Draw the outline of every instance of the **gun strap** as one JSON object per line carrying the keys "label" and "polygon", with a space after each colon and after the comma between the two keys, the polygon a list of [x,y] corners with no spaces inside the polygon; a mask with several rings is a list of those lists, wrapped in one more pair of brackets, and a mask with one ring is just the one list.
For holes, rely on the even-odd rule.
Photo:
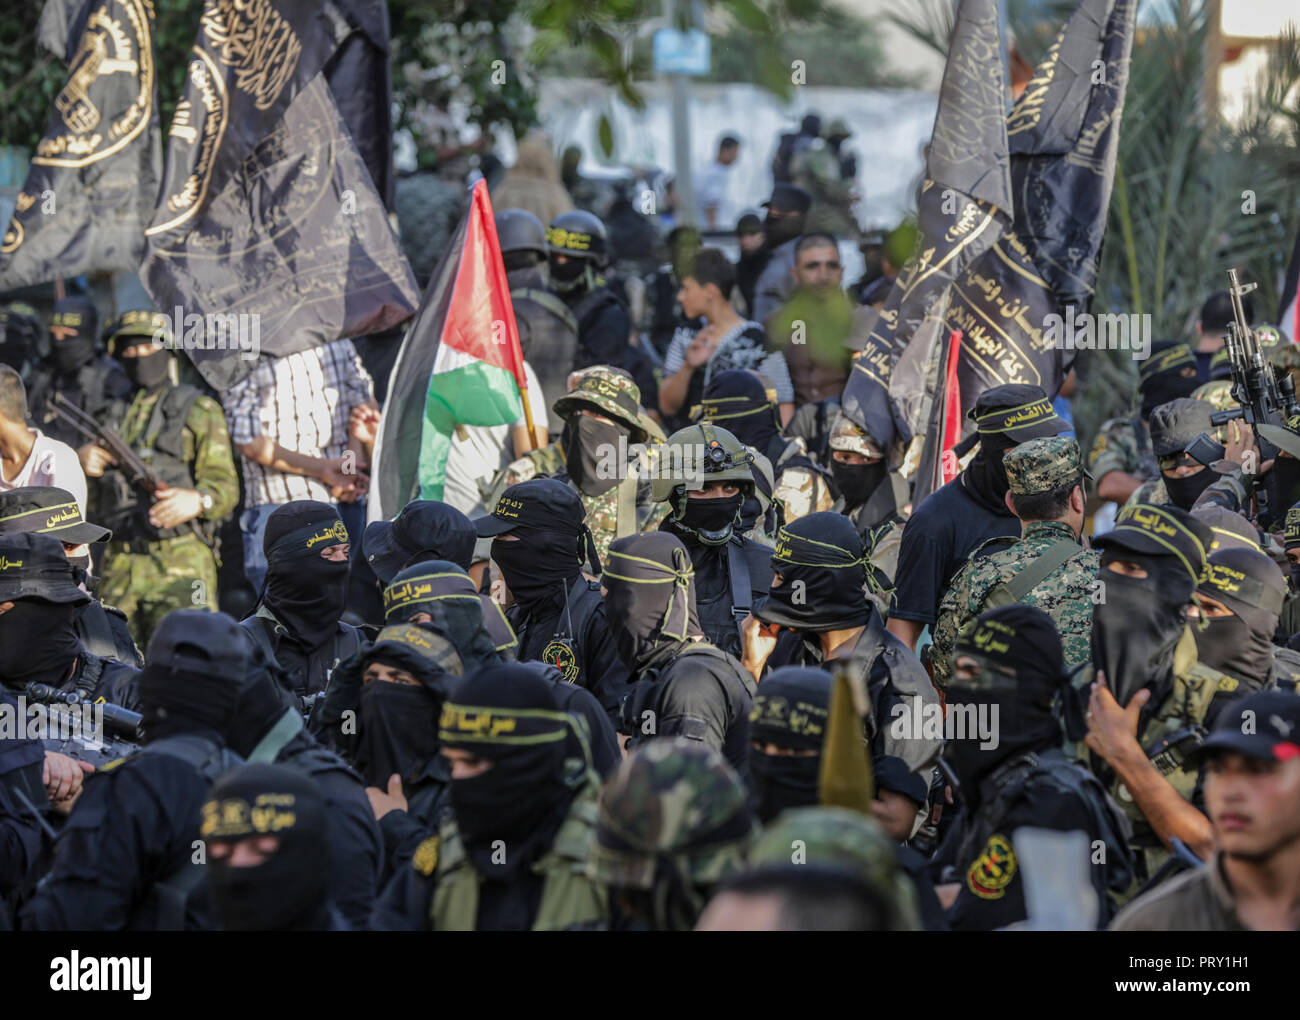
{"label": "gun strap", "polygon": [[1004,589],[1013,602],[1021,602],[1024,598],[1053,573],[1068,562],[1074,555],[1082,550],[1076,543],[1060,539],[1011,578],[998,585],[998,589]]}
{"label": "gun strap", "polygon": [[518,298],[530,301],[544,308],[562,321],[575,334],[578,330],[577,319],[574,314],[562,300],[550,292],[527,288],[519,288],[509,291],[512,299]]}
{"label": "gun strap", "polygon": [[752,603],[752,594],[748,564],[742,548],[737,542],[729,541],[726,547],[733,618],[743,645],[743,622],[750,614]]}

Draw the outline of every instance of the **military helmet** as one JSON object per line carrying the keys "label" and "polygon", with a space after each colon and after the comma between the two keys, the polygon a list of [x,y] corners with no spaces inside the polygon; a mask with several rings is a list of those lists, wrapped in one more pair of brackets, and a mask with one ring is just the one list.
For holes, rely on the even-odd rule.
{"label": "military helmet", "polygon": [[546,239],[550,253],[602,263],[607,253],[607,238],[606,229],[602,221],[592,213],[582,210],[574,210],[557,215],[546,232]]}
{"label": "military helmet", "polygon": [[713,885],[743,868],[748,849],[759,832],[758,824],[749,808],[747,788],[719,752],[705,744],[679,737],[655,739],[633,751],[608,781],[601,798],[594,845],[588,869],[597,881],[616,888],[651,889],[663,864],[675,869],[682,880],[697,887]]}
{"label": "military helmet", "polygon": [[578,408],[585,407],[592,408],[626,426],[631,430],[631,442],[645,442],[648,432],[644,420],[645,414],[640,405],[640,390],[629,374],[620,369],[602,365],[583,370],[575,387],[555,401],[552,409],[566,423]]}
{"label": "military helmet", "polygon": [[767,827],[754,846],[749,861],[751,870],[782,869],[803,864],[838,871],[870,888],[893,906],[890,930],[920,930],[919,913],[913,884],[899,866],[896,846],[877,821],[859,812],[844,807],[813,807],[789,808]]}
{"label": "military helmet", "polygon": [[544,259],[547,254],[547,231],[545,226],[536,215],[526,209],[510,208],[496,212],[495,223],[502,255],[513,252],[532,251]]}
{"label": "military helmet", "polygon": [[700,422],[680,430],[669,437],[662,455],[660,466],[652,483],[652,497],[657,502],[671,500],[675,489],[693,485],[696,489],[707,483],[730,481],[736,483],[743,491],[754,486],[750,452],[731,432],[708,422]]}

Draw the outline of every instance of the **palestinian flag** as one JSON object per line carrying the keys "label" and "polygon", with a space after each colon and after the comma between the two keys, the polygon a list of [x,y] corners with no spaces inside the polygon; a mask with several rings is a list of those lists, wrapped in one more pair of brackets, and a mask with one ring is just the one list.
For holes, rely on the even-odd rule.
{"label": "palestinian flag", "polygon": [[514,423],[523,413],[520,392],[526,385],[520,341],[486,182],[480,180],[474,187],[471,202],[432,278],[394,364],[376,452],[368,516],[373,520],[391,518],[412,498],[442,499],[446,462],[457,425],[490,426]]}

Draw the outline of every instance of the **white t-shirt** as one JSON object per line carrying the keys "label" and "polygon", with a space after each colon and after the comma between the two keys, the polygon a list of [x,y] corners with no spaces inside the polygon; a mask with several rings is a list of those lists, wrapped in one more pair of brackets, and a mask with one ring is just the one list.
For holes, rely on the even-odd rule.
{"label": "white t-shirt", "polygon": [[38,429],[29,429],[37,439],[26,462],[13,479],[6,478],[0,468],[0,492],[28,486],[56,486],[73,494],[84,518],[87,493],[87,485],[83,471],[75,451],[66,444],[44,435]]}
{"label": "white t-shirt", "polygon": [[707,227],[709,223],[707,210],[711,208],[715,209],[714,225],[716,229],[729,231],[734,229],[736,216],[729,194],[733,164],[721,164],[715,160],[704,168],[697,177],[695,184],[701,226]]}
{"label": "white t-shirt", "polygon": [[[511,428],[526,424],[522,417],[510,425],[488,426],[460,426],[453,434],[446,465],[443,501],[473,518],[488,513],[483,505],[480,483],[486,487],[499,470],[512,460],[508,450]],[[530,364],[526,360],[524,366],[528,387],[529,402],[535,426],[545,432],[549,427],[546,405],[539,382]]]}

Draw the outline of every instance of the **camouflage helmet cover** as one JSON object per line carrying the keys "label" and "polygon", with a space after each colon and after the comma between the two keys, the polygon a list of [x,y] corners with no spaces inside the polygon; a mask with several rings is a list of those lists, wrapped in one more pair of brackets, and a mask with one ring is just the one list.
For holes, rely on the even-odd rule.
{"label": "camouflage helmet cover", "polygon": [[743,487],[754,485],[749,450],[731,432],[708,422],[700,422],[680,430],[668,438],[658,470],[652,482],[652,497],[657,502],[669,500],[677,487],[688,486],[696,490],[707,483],[731,481]]}

